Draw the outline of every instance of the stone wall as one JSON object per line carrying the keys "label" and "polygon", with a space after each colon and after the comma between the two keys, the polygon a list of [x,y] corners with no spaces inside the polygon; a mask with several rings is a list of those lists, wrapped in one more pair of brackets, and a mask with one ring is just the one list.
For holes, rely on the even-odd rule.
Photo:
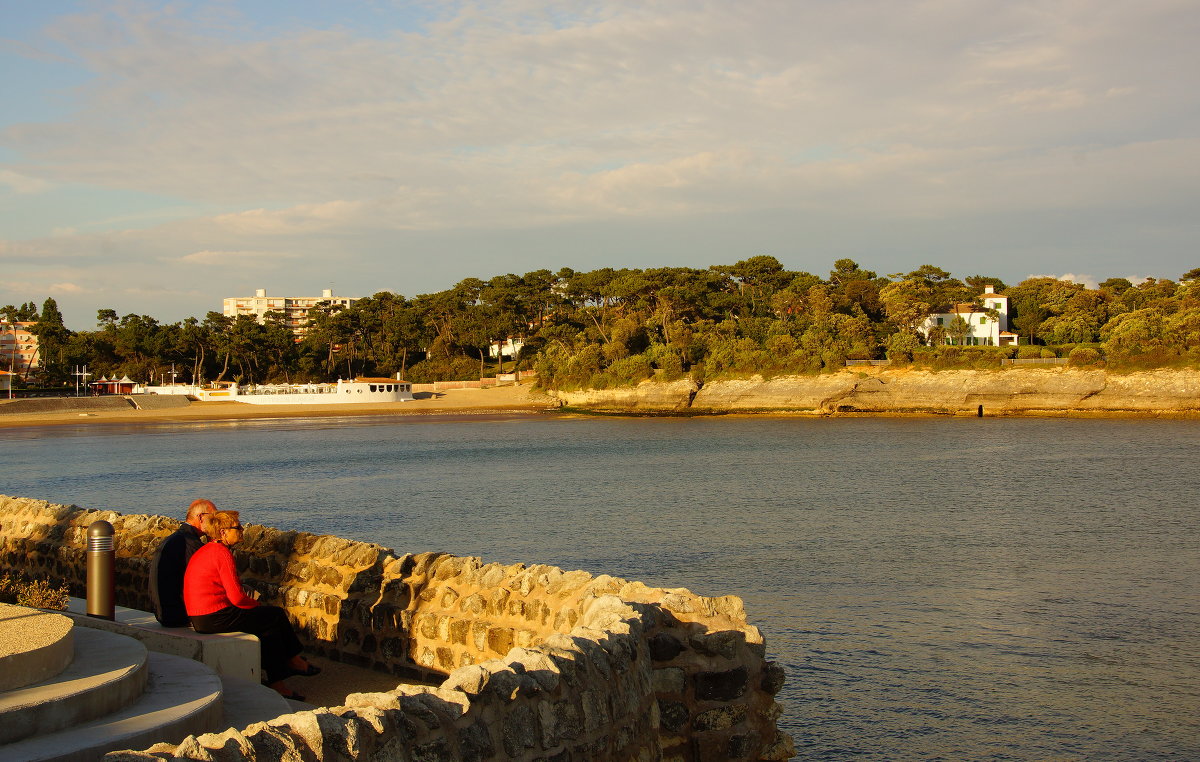
{"label": "stone wall", "polygon": [[1161,415],[1191,417],[1200,416],[1200,371],[1167,369],[1116,375],[1103,370],[1054,367],[935,371],[858,367],[829,374],[720,380],[699,384],[689,379],[664,384],[648,380],[636,386],[613,389],[552,392],[564,405],[606,412],[715,413],[781,412],[820,415],[883,413],[976,414],[981,406],[986,415]]}
{"label": "stone wall", "polygon": [[[385,694],[354,694],[343,707],[285,716],[270,723],[111,758],[276,759],[291,749],[299,758],[496,759],[784,759],[792,754],[792,740],[775,728],[780,709],[774,698],[783,683],[783,670],[767,660],[762,636],[746,619],[741,600],[732,596],[713,598],[548,566],[502,565],[437,553],[398,556],[379,545],[250,525],[236,553],[243,580],[267,602],[284,606],[309,650],[337,660],[437,683],[436,687],[404,686]],[[101,518],[116,528],[117,603],[147,609],[148,560],[157,542],[179,525],[171,518],[122,515],[0,495],[0,568],[69,582],[75,594],[83,594],[87,526]]]}

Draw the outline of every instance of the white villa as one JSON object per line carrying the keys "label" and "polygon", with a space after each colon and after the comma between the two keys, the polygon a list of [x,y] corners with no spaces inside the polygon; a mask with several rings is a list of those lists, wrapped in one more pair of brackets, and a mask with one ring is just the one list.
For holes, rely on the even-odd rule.
{"label": "white villa", "polygon": [[945,344],[958,344],[978,346],[1013,346],[1018,344],[1018,335],[1008,330],[1009,300],[1007,296],[995,293],[993,286],[988,285],[980,297],[985,309],[996,311],[994,316],[972,304],[955,304],[950,312],[931,314],[919,328],[927,339],[939,328]]}

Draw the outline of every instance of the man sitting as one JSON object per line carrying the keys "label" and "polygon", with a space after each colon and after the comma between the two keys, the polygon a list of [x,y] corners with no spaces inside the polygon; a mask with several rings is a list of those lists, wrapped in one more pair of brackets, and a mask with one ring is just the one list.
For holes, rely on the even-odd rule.
{"label": "man sitting", "polygon": [[156,619],[165,627],[185,627],[191,625],[183,600],[183,585],[185,569],[190,558],[208,539],[203,530],[205,519],[216,512],[216,506],[208,499],[197,499],[190,504],[184,524],[160,543],[153,556],[150,569],[150,593],[154,606]]}

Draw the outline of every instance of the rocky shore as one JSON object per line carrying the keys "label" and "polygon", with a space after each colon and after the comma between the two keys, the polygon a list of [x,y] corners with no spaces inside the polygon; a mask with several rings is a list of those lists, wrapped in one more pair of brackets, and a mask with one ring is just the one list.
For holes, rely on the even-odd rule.
{"label": "rocky shore", "polygon": [[1200,371],[1165,369],[1119,375],[1096,369],[1042,368],[937,371],[881,368],[854,369],[831,374],[713,381],[701,384],[689,379],[670,382],[647,381],[629,388],[551,392],[565,407],[607,413],[692,414],[748,413],[830,415],[892,414],[973,415],[1200,417]]}

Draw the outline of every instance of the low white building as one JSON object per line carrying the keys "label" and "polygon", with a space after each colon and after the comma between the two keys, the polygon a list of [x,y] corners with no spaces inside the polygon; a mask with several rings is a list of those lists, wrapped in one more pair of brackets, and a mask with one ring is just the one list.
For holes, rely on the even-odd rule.
{"label": "low white building", "polygon": [[253,297],[232,297],[223,299],[223,314],[227,317],[236,317],[240,315],[253,315],[261,324],[267,312],[278,312],[284,314],[284,324],[299,336],[303,334],[310,318],[310,311],[319,306],[337,306],[348,308],[362,297],[334,297],[332,290],[325,289],[320,297],[268,297],[265,289],[257,289]]}
{"label": "low white building", "polygon": [[930,314],[920,328],[927,341],[940,335],[943,342],[950,345],[993,346],[1013,346],[1019,343],[1017,334],[1009,331],[1009,297],[996,293],[990,284],[979,298],[983,307],[968,303],[954,305],[950,312]]}
{"label": "low white building", "polygon": [[494,358],[502,356],[511,358],[516,356],[524,346],[524,339],[509,337],[504,340],[496,340],[492,341],[489,347],[489,357]]}

